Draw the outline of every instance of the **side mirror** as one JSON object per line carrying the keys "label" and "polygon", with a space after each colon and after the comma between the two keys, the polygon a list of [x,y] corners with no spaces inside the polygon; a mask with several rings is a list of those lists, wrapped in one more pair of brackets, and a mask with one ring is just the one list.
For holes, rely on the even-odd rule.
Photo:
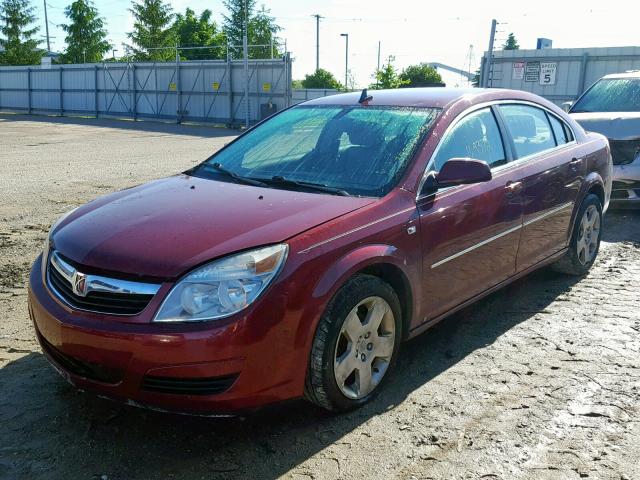
{"label": "side mirror", "polygon": [[574,103],[574,101],[566,101],[568,102],[564,102],[560,105],[563,110],[568,113],[572,107]]}
{"label": "side mirror", "polygon": [[446,162],[438,173],[432,173],[426,178],[422,189],[421,194],[430,194],[435,193],[438,189],[458,185],[479,183],[488,181],[492,179],[492,174],[490,168],[486,162],[479,160],[468,158],[452,158]]}

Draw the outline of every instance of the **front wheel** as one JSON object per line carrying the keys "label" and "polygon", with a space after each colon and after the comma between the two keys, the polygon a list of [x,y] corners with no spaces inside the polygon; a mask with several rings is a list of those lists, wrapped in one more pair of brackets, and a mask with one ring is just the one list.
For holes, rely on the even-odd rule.
{"label": "front wheel", "polygon": [[602,206],[599,198],[593,194],[588,194],[583,201],[578,212],[568,251],[564,257],[551,266],[556,271],[573,275],[582,275],[586,274],[593,264],[598,253],[600,244],[603,220],[602,216]]}
{"label": "front wheel", "polygon": [[400,303],[394,289],[377,277],[369,275],[357,275],[348,281],[338,292],[329,304],[319,323],[313,342],[305,389],[305,397],[317,405],[329,410],[342,411],[352,409],[370,401],[375,395],[394,365],[400,344],[402,329]]}

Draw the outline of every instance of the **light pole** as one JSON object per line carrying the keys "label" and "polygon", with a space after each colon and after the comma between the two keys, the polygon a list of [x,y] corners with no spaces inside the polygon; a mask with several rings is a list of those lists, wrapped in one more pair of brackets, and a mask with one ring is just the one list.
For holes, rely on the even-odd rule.
{"label": "light pole", "polygon": [[315,14],[311,16],[316,18],[316,71],[320,68],[319,65],[319,53],[320,49],[319,38],[319,31],[320,19],[324,17],[318,14]]}
{"label": "light pole", "polygon": [[46,0],[44,2],[45,27],[46,34],[47,52],[47,56],[51,56],[51,49],[49,31],[49,27],[47,9],[47,4]]}
{"label": "light pole", "polygon": [[345,89],[347,89],[348,75],[348,58],[349,38],[349,34],[347,33],[342,33],[341,36],[345,37],[345,42],[346,40],[345,47]]}

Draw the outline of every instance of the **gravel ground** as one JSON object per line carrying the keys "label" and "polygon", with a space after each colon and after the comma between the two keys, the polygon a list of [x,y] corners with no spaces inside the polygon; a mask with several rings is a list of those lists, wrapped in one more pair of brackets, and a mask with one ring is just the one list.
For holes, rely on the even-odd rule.
{"label": "gravel ground", "polygon": [[125,407],[75,391],[53,372],[41,354],[28,319],[25,287],[29,266],[39,252],[50,224],[63,212],[101,194],[180,171],[203,159],[235,135],[233,131],[200,127],[0,115],[0,426],[0,479],[210,479],[283,478],[306,479],[563,479],[640,479],[640,212],[608,213],[600,256],[590,274],[581,280],[541,270],[457,314],[403,347],[395,375],[375,402],[350,414],[333,416],[298,401],[266,409],[247,418],[209,419],[162,414]]}

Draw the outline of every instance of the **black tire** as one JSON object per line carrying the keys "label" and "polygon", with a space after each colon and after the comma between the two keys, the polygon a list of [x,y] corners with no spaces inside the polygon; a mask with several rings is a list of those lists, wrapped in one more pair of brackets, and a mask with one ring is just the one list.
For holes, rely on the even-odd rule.
{"label": "black tire", "polygon": [[[552,269],[559,272],[572,275],[581,276],[586,274],[594,263],[598,253],[601,239],[603,224],[602,204],[598,196],[594,194],[588,194],[584,199],[579,209],[576,217],[572,234],[567,253],[559,260],[550,266]],[[587,261],[583,261],[579,258],[578,247],[578,243],[581,232],[581,223],[586,211],[592,206],[595,207],[598,216],[599,224],[594,252],[592,257]]]}
{"label": "black tire", "polygon": [[[360,274],[353,277],[342,286],[329,303],[318,325],[311,348],[309,364],[305,385],[305,398],[318,406],[331,411],[346,411],[359,407],[374,398],[392,372],[398,354],[402,336],[402,319],[399,299],[392,287],[376,276]],[[372,297],[379,297],[386,301],[394,317],[395,330],[391,336],[395,338],[392,354],[382,378],[372,392],[362,398],[348,398],[340,389],[335,378],[334,365],[337,345],[342,327],[349,313],[364,300]]]}

